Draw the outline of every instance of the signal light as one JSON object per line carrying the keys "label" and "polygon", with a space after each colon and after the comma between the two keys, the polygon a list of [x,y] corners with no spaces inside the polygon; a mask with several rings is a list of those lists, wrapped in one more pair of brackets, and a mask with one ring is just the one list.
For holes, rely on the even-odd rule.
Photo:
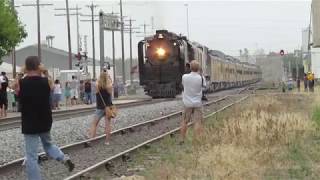
{"label": "signal light", "polygon": [[82,57],[82,56],[79,51],[78,54],[75,55],[75,58],[80,61]]}
{"label": "signal light", "polygon": [[280,55],[283,56],[284,56],[284,50],[280,50]]}

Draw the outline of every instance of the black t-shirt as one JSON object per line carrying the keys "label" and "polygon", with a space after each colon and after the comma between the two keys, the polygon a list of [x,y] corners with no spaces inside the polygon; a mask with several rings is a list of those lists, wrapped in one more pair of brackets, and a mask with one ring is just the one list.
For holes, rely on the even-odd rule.
{"label": "black t-shirt", "polygon": [[104,89],[100,89],[98,93],[96,93],[96,99],[97,109],[104,109],[106,105],[107,106],[111,106],[113,105],[112,102],[111,95],[107,92],[108,91]]}
{"label": "black t-shirt", "polygon": [[49,97],[50,97],[50,88],[49,84],[48,79],[43,77],[37,76],[28,76],[20,80],[20,91],[19,95],[21,107],[22,127],[22,134],[35,134],[49,132],[51,128],[52,124],[52,114]]}
{"label": "black t-shirt", "polygon": [[90,82],[86,82],[85,85],[85,92],[87,93],[91,93],[91,83]]}

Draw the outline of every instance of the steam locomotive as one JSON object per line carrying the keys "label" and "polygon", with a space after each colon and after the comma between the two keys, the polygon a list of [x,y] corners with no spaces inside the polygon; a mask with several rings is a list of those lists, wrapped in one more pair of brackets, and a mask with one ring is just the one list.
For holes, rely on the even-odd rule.
{"label": "steam locomotive", "polygon": [[222,52],[215,50],[211,50],[204,46],[198,43],[190,41],[185,37],[165,30],[157,30],[155,35],[146,38],[138,43],[138,51],[139,71],[140,83],[144,88],[146,94],[154,98],[173,98],[182,92],[183,88],[181,83],[182,79],[182,75],[188,71],[187,68],[191,60],[197,60],[200,64],[207,83],[206,91],[211,92],[231,88],[244,86],[253,83],[258,82],[261,78],[261,69],[257,66],[252,64],[240,62],[239,60],[231,56],[226,55]]}

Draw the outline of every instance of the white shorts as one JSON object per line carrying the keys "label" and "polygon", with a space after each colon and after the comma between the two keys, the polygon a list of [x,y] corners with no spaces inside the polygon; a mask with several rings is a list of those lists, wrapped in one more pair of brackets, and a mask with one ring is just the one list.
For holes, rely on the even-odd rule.
{"label": "white shorts", "polygon": [[77,99],[78,97],[78,91],[76,89],[72,89],[70,90],[71,98],[72,99]]}

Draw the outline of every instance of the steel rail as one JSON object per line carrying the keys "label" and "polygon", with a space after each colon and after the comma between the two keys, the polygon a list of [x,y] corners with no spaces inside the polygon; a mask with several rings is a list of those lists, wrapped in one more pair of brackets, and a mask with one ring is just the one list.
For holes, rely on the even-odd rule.
{"label": "steel rail", "polygon": [[[176,116],[182,114],[182,111],[178,111],[173,113],[146,121],[132,125],[112,131],[112,136],[119,134],[123,134],[128,131],[132,130],[134,128],[151,124],[155,123],[162,120]],[[81,146],[84,148],[90,146],[90,143],[104,139],[106,135],[104,134],[94,138],[81,141],[66,145],[59,148],[63,151],[67,151],[73,148],[76,148]],[[7,169],[13,168],[22,164],[24,160],[24,158],[20,158],[9,162],[2,165],[0,165],[0,171]],[[227,95],[223,97],[209,102],[204,105],[207,105],[217,103],[224,100],[229,97],[232,97],[229,95]],[[45,158],[46,156],[45,152],[42,152],[38,154],[39,158]]]}
{"label": "steel rail", "polygon": [[[111,161],[121,157],[142,147],[148,144],[152,143],[161,139],[167,136],[175,133],[179,131],[180,129],[180,127],[179,127],[172,130],[152,139],[146,141],[135,146],[131,148],[121,152],[102,161],[77,173],[66,178],[63,180],[72,180],[78,178],[82,178],[84,174],[88,173],[110,162]],[[247,99],[250,95],[248,95],[235,102],[231,103],[208,115],[205,115],[204,118],[206,119],[220,112],[225,110],[230,107],[243,101]],[[190,122],[187,126],[191,126],[193,123],[194,122]]]}
{"label": "steel rail", "polygon": [[[126,131],[132,132],[129,130],[133,130],[133,128],[138,127],[142,127],[145,125],[151,124],[151,125],[156,123],[157,122],[162,120],[169,119],[172,117],[183,114],[182,113],[182,111],[180,111],[161,117],[151,120],[147,121],[130,126],[113,131],[112,134],[113,136],[120,133],[125,135]],[[95,138],[82,141],[67,145],[61,147],[62,150],[67,151],[71,149],[71,148],[75,148],[80,146],[84,146],[81,148],[86,148],[89,144],[89,147],[91,142],[98,141],[105,137],[105,135],[101,135]],[[11,168],[20,168],[17,166],[21,165],[24,160],[24,158],[20,158],[10,162],[0,165],[0,171],[5,171],[9,170],[9,172]],[[229,97],[231,98],[235,96],[233,95],[225,95],[225,96],[216,100],[208,102],[209,103],[203,104],[207,106],[214,103],[217,103],[224,100]],[[44,152],[38,154],[40,160],[41,160],[43,156],[45,161],[46,157],[46,156]],[[243,89],[239,90],[241,91],[237,90],[236,93],[239,94],[243,91]],[[244,89],[248,90],[247,88]]]}
{"label": "steel rail", "polygon": [[[57,111],[53,112],[53,119],[54,121],[65,120],[69,118],[70,117],[77,117],[89,114],[89,113],[93,113],[96,107],[95,106],[92,106],[83,108],[76,109]],[[16,116],[12,117],[3,119],[0,119],[0,131],[3,131],[11,129],[18,128],[21,126],[21,116]],[[129,102],[116,105],[119,108],[125,108],[147,104],[157,103],[170,100],[172,99],[161,99],[156,100],[148,99],[144,99],[144,100]]]}

